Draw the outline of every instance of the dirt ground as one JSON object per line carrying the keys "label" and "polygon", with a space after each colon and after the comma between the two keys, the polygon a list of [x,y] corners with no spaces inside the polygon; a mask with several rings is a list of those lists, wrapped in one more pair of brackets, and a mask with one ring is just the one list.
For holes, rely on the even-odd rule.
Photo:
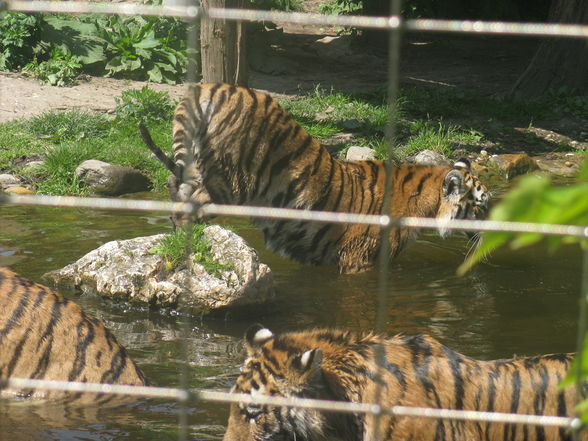
{"label": "dirt ground", "polygon": [[[384,90],[388,79],[388,65],[383,51],[359,45],[351,36],[336,36],[333,31],[315,34],[313,29],[299,26],[272,29],[262,33],[249,33],[250,86],[277,94],[297,95],[311,90],[320,84],[322,88],[348,92]],[[486,96],[507,94],[529,62],[538,43],[536,39],[517,39],[504,37],[462,36],[439,34],[407,34],[403,40],[401,48],[400,79],[402,84],[441,86],[457,90],[470,91]],[[36,81],[14,73],[0,72],[0,122],[35,115],[48,110],[85,109],[112,113],[116,105],[115,100],[123,90],[141,87],[147,83],[86,76],[75,86],[61,88],[41,85]],[[562,119],[533,125],[534,136],[544,141],[544,146],[535,151],[548,152],[556,142],[576,143],[579,147],[588,146],[588,134],[585,130],[585,121]],[[519,151],[527,149],[516,139],[520,130],[529,131],[527,127],[516,128],[511,126],[506,134],[497,133],[495,137],[514,136],[510,150]],[[175,100],[181,98],[185,85],[165,85],[149,83],[150,88],[167,91]]]}
{"label": "dirt ground", "polygon": [[[330,34],[295,34],[290,31],[309,32],[306,28],[272,30],[261,37],[256,34],[251,35],[250,54],[251,65],[250,86],[279,94],[295,94],[312,89],[318,84],[325,88],[351,92],[370,90],[386,85],[387,65],[381,51],[368,51],[365,47],[355,46],[350,36],[337,37]],[[535,44],[534,40],[524,40],[506,43],[503,39],[426,36],[409,36],[402,48],[401,79],[407,83],[444,85],[448,87],[476,90],[484,94],[506,93],[528,62]],[[115,106],[114,98],[120,95],[123,90],[141,87],[147,83],[96,77],[85,77],[75,86],[61,88],[42,85],[34,80],[15,73],[0,72],[0,122],[33,115],[48,110],[59,110],[73,108],[112,112]],[[184,89],[183,85],[165,85],[149,83],[150,88],[168,91],[173,98],[180,98]]]}

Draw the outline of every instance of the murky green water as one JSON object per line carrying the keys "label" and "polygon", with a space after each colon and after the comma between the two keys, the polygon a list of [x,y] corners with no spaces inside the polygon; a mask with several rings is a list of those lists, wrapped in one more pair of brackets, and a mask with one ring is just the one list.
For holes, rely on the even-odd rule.
{"label": "murky green water", "polygon": [[[564,247],[554,255],[547,255],[542,246],[516,253],[499,251],[464,278],[455,277],[455,272],[467,248],[467,240],[458,236],[442,241],[431,234],[424,236],[390,266],[387,330],[391,333],[429,333],[451,347],[474,357],[489,358],[574,350],[581,274],[581,253],[577,247]],[[260,322],[277,332],[319,326],[339,326],[358,329],[372,329],[375,325],[377,298],[377,272],[341,277],[333,267],[308,267],[282,259],[264,249],[259,232],[242,220],[232,219],[227,221],[259,251],[262,259],[273,268],[278,300],[269,308],[252,317],[190,318],[187,343],[187,365],[182,360],[182,334],[178,316],[113,304],[92,296],[80,296],[67,292],[86,310],[103,320],[155,384],[163,386],[179,386],[179,371],[186,366],[190,386],[228,390],[243,358],[240,343],[242,333],[251,323]],[[43,282],[41,274],[69,263],[107,241],[157,233],[170,230],[166,215],[94,211],[90,210],[0,206],[0,263],[34,280]],[[0,402],[0,440],[177,440],[179,405],[170,401],[141,400],[134,404],[114,409],[65,409],[59,406]],[[223,432],[228,406],[208,403],[191,403],[189,410],[189,439],[219,439]]]}

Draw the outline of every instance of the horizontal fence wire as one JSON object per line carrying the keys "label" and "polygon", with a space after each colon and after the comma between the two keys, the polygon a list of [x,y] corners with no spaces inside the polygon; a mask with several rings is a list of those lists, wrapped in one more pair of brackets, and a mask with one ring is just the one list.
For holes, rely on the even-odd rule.
{"label": "horizontal fence wire", "polygon": [[396,406],[388,407],[376,404],[335,401],[300,398],[292,398],[258,395],[241,394],[197,389],[184,389],[146,386],[133,386],[29,379],[11,378],[0,382],[0,386],[17,389],[21,388],[82,393],[111,394],[133,397],[168,399],[183,402],[191,400],[200,400],[216,402],[252,404],[296,408],[312,409],[345,413],[380,415],[390,415],[400,417],[406,417],[455,420],[559,427],[566,429],[575,430],[581,428],[582,424],[579,418],[504,413],[419,407]]}
{"label": "horizontal fence wire", "polygon": [[94,198],[70,196],[20,195],[0,193],[0,204],[86,208],[108,210],[155,211],[175,213],[193,214],[197,213],[204,216],[234,216],[330,223],[364,224],[382,227],[388,226],[425,229],[440,229],[463,231],[483,231],[527,233],[588,238],[588,226],[565,225],[507,221],[443,219],[414,217],[394,218],[387,215],[367,215],[350,213],[317,211],[282,208],[209,204],[200,206],[187,202],[173,202],[126,199]]}
{"label": "horizontal fence wire", "polygon": [[559,37],[588,38],[588,26],[584,25],[552,23],[530,23],[460,20],[416,19],[401,20],[398,16],[386,17],[376,17],[345,15],[327,15],[311,13],[212,8],[205,9],[195,6],[158,6],[133,3],[108,3],[73,1],[7,0],[0,3],[0,10],[5,9],[13,11],[30,12],[83,14],[91,13],[125,15],[143,15],[176,17],[191,20],[204,17],[216,19],[247,21],[265,21],[323,26],[342,26],[388,30],[401,27],[403,31],[439,32],[490,34],[547,37]]}
{"label": "horizontal fence wire", "polygon": [[[176,17],[191,21],[206,18],[247,21],[266,21],[324,26],[345,26],[386,30],[549,37],[588,38],[588,26],[569,24],[520,23],[423,19],[402,19],[398,16],[382,17],[344,16],[238,9],[201,8],[196,6],[158,6],[133,3],[103,3],[97,2],[8,0],[0,2],[0,10],[47,13],[141,15]],[[320,212],[279,208],[232,206],[216,204],[197,206],[193,204],[143,200],[31,195],[0,194],[0,205],[7,204],[118,210],[150,211],[206,215],[244,216],[319,222],[356,223],[381,227],[438,228],[449,230],[490,231],[533,233],[588,238],[588,226],[559,225],[509,222],[456,220],[448,221],[426,218],[395,218],[385,215],[361,215],[349,213]],[[379,415],[517,424],[552,426],[575,430],[581,428],[581,420],[575,418],[398,406],[386,407],[380,405],[294,398],[284,398],[259,395],[255,396],[193,389],[96,384],[11,378],[0,382],[0,387],[21,388],[34,388],[70,392],[84,392],[168,399],[184,403],[192,399],[222,402],[236,402]]]}

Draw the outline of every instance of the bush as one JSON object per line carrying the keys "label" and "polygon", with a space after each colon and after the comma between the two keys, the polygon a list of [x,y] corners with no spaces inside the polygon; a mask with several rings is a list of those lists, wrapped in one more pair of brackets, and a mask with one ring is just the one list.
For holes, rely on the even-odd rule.
{"label": "bush", "polygon": [[0,70],[14,70],[23,66],[30,61],[33,57],[37,48],[39,33],[39,20],[37,16],[18,13],[7,12],[0,14]]}
{"label": "bush", "polygon": [[33,61],[24,66],[23,71],[30,74],[45,84],[56,86],[65,86],[74,84],[76,79],[80,72],[82,65],[79,59],[66,50],[55,48],[50,52],[50,57],[47,61],[38,62],[37,57],[34,57]]}
{"label": "bush", "polygon": [[167,92],[158,92],[150,89],[147,85],[140,89],[132,89],[124,91],[120,97],[115,98],[117,105],[115,109],[116,118],[120,120],[133,120],[145,123],[152,121],[166,121],[171,120],[176,104],[169,96]]}
{"label": "bush", "polygon": [[108,76],[117,76],[134,79],[146,79],[159,83],[164,82],[174,84],[183,79],[186,72],[187,60],[186,49],[184,39],[178,37],[178,31],[181,26],[178,21],[169,23],[159,18],[125,17],[112,16],[99,18],[96,22],[97,34],[95,39],[102,44],[107,61],[105,67]]}

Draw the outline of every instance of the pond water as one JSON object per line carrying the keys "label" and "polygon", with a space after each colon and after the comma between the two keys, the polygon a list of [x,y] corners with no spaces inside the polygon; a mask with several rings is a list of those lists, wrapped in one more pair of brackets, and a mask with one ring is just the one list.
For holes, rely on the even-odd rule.
{"label": "pond water", "polygon": [[[465,237],[457,235],[443,241],[430,232],[424,235],[389,267],[390,284],[387,300],[387,332],[428,333],[452,348],[471,356],[485,359],[574,350],[581,276],[581,254],[578,247],[567,246],[550,255],[542,245],[518,252],[498,251],[462,279],[454,274],[468,247]],[[228,391],[244,358],[241,341],[244,330],[253,323],[260,322],[276,332],[322,326],[338,326],[356,329],[374,329],[378,289],[376,272],[350,276],[338,275],[334,267],[309,267],[283,259],[264,249],[260,233],[244,219],[220,219],[247,239],[259,252],[261,259],[273,268],[277,301],[257,314],[210,318],[182,318],[172,313],[114,304],[89,295],[80,296],[72,292],[64,293],[107,324],[156,386],[180,386],[180,370],[187,369],[189,386]],[[46,283],[41,277],[45,272],[62,267],[105,242],[170,231],[167,215],[70,209],[0,206],[0,265],[5,265],[33,280]],[[82,408],[74,409],[46,404],[0,402],[0,440],[177,440],[180,407],[177,403],[159,400],[140,400],[134,404],[111,409]],[[228,405],[199,402],[189,404],[188,439],[221,439],[228,412]],[[181,320],[187,320],[190,331],[185,345],[186,359],[184,363]]]}

